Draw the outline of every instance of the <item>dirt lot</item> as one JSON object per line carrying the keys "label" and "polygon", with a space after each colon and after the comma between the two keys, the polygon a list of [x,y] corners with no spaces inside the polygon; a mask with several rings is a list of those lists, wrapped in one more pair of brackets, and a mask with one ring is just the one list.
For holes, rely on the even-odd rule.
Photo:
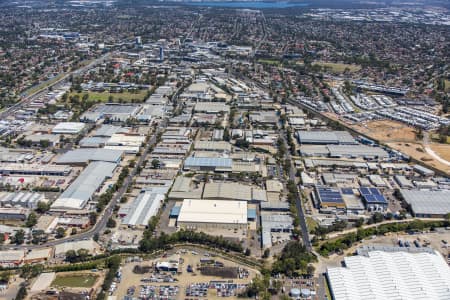
{"label": "dirt lot", "polygon": [[[169,255],[165,258],[160,257],[156,259],[139,262],[128,263],[122,267],[122,281],[118,286],[113,295],[120,299],[127,295],[127,290],[131,287],[135,287],[135,296],[139,296],[140,290],[142,286],[150,286],[158,288],[162,286],[167,286],[178,287],[179,291],[177,295],[172,298],[177,299],[186,299],[185,293],[188,286],[195,283],[207,283],[213,280],[227,281],[232,280],[233,283],[240,284],[246,284],[257,275],[256,271],[245,267],[249,272],[248,278],[240,279],[234,278],[234,279],[215,277],[217,276],[204,276],[197,269],[200,263],[200,258],[205,257],[205,250],[196,250],[194,253],[190,250],[185,253],[178,251],[178,253],[183,261],[179,268],[180,273],[172,276],[178,281],[172,282],[142,282],[141,278],[150,278],[154,272],[139,274],[133,273],[133,269],[136,265],[143,266],[151,266],[153,263],[166,261],[174,257]],[[215,260],[224,263],[225,267],[238,267],[238,264],[227,260],[221,257],[210,257]],[[223,297],[218,297],[216,291],[209,288],[207,298],[210,299],[218,299]],[[195,271],[191,273],[187,272],[187,267],[188,265],[192,266]],[[227,299],[234,299],[238,297],[227,297]]]}
{"label": "dirt lot", "polygon": [[437,154],[442,158],[448,161],[450,161],[450,144],[436,144],[432,143],[434,144],[430,144],[430,148]]}
{"label": "dirt lot", "polygon": [[358,131],[371,137],[382,142],[414,142],[416,136],[413,128],[399,122],[388,120],[380,120],[376,121],[366,122],[360,125],[352,125],[351,127]]}
{"label": "dirt lot", "polygon": [[[425,150],[421,144],[415,143],[387,143],[388,146],[392,148],[400,151],[414,158],[422,161],[423,163],[431,166],[450,174],[450,167],[438,161],[431,156],[425,152]],[[443,152],[437,152],[439,156]],[[447,157],[450,155],[449,153],[446,153]],[[447,148],[450,150],[450,147]]]}

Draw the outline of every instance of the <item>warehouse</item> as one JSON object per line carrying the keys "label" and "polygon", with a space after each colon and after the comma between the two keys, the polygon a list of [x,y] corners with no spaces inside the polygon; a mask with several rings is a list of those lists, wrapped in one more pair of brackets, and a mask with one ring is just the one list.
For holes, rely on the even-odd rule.
{"label": "warehouse", "polygon": [[122,127],[113,125],[108,125],[104,124],[99,128],[97,129],[93,135],[95,137],[110,137],[114,134],[119,133],[127,133],[129,132],[129,128]]}
{"label": "warehouse", "polygon": [[114,122],[123,122],[132,117],[135,117],[141,108],[139,105],[135,105],[115,103],[107,103],[99,105],[95,108],[83,114],[80,119],[84,121],[95,122],[100,119],[104,118],[108,118],[110,120]]}
{"label": "warehouse", "polygon": [[12,267],[16,267],[22,264],[24,260],[25,256],[25,254],[23,250],[3,250],[5,251],[0,251],[0,266],[7,268]]}
{"label": "warehouse", "polygon": [[80,140],[79,145],[82,148],[99,148],[104,147],[104,146],[108,140],[108,138],[104,137],[84,137],[84,138]]}
{"label": "warehouse", "polygon": [[239,229],[247,229],[247,201],[208,200],[190,199],[185,199],[181,206],[177,221],[177,226],[188,229],[207,228]]}
{"label": "warehouse", "polygon": [[115,169],[117,165],[109,162],[97,161],[89,164],[81,173],[77,178],[60,196],[51,206],[52,210],[83,209],[94,194],[102,185],[106,178],[112,178]]}
{"label": "warehouse", "polygon": [[371,188],[361,187],[359,190],[362,199],[368,211],[380,211],[382,212],[388,209],[388,202],[382,194],[377,188]]}
{"label": "warehouse", "polygon": [[37,208],[39,202],[45,202],[45,198],[43,194],[39,193],[31,192],[0,192],[0,203],[2,207],[20,207],[33,209]]}
{"label": "warehouse", "polygon": [[89,148],[87,149],[77,149],[71,150],[65,153],[57,159],[56,164],[82,165],[85,165],[91,162],[97,161],[101,161],[114,163],[118,164],[122,158],[124,152],[120,150],[102,149]]}
{"label": "warehouse", "polygon": [[14,222],[19,221],[25,221],[30,213],[29,209],[19,208],[0,208],[0,221],[6,222],[7,223],[10,221]]}
{"label": "warehouse", "polygon": [[367,255],[345,256],[344,261],[345,267],[327,268],[327,279],[333,299],[338,300],[369,299],[450,299],[450,269],[441,255],[433,250],[409,252],[403,248],[391,248],[386,247],[367,252]]}
{"label": "warehouse", "polygon": [[80,122],[62,122],[58,124],[52,129],[52,133],[55,134],[78,134],[84,130],[85,126],[85,124]]}
{"label": "warehouse", "polygon": [[278,239],[274,238],[274,233],[281,233],[290,236],[292,230],[294,229],[292,217],[288,214],[278,214],[261,214],[261,238],[262,248],[270,248],[274,242],[282,242]]}
{"label": "warehouse", "polygon": [[168,187],[152,187],[143,189],[133,202],[131,204],[122,206],[118,213],[122,218],[122,224],[129,227],[134,227],[145,228],[148,224],[151,217],[156,216],[165,198],[165,194],[168,192]]}
{"label": "warehouse", "polygon": [[195,104],[194,111],[197,112],[205,113],[210,114],[216,114],[224,112],[225,113],[229,113],[231,108],[227,105],[223,103],[215,102],[200,102]]}
{"label": "warehouse", "polygon": [[207,151],[231,152],[231,144],[227,142],[223,141],[196,141],[194,144],[194,150]]}
{"label": "warehouse", "polygon": [[104,148],[107,149],[119,151],[122,151],[126,153],[133,154],[138,153],[140,148],[145,141],[146,137],[143,135],[132,134],[114,133],[106,143]]}
{"label": "warehouse", "polygon": [[30,141],[33,147],[34,146],[43,146],[47,143],[49,147],[54,147],[58,145],[60,141],[60,137],[59,135],[49,134],[31,134],[33,135],[28,135],[24,137],[25,142],[26,141]]}
{"label": "warehouse", "polygon": [[184,166],[184,170],[210,171],[217,172],[232,172],[232,158],[220,158],[198,157],[188,157],[185,161]]}
{"label": "warehouse", "polygon": [[334,144],[349,145],[353,145],[357,144],[354,138],[346,131],[296,131],[298,142],[301,144],[314,144],[321,145]]}
{"label": "warehouse", "polygon": [[67,176],[72,172],[72,168],[68,166],[45,165],[37,164],[29,164],[11,163],[6,164],[0,164],[0,174],[5,175],[24,175],[47,176]]}
{"label": "warehouse", "polygon": [[385,159],[389,158],[389,154],[383,149],[379,147],[374,147],[363,145],[328,145],[327,147],[330,153],[330,157],[338,157],[357,158],[359,157],[367,159]]}
{"label": "warehouse", "polygon": [[316,185],[315,188],[315,195],[317,198],[317,203],[320,207],[325,209],[330,208],[340,209],[344,209],[346,208],[345,203],[343,199],[339,189],[330,187]]}
{"label": "warehouse", "polygon": [[229,200],[252,201],[252,187],[250,186],[234,182],[210,182],[205,184],[203,195],[203,199],[218,200]]}
{"label": "warehouse", "polygon": [[438,191],[416,190],[409,190],[401,189],[400,192],[402,198],[409,206],[413,215],[416,217],[429,218],[443,218],[446,214],[450,213],[450,191]]}

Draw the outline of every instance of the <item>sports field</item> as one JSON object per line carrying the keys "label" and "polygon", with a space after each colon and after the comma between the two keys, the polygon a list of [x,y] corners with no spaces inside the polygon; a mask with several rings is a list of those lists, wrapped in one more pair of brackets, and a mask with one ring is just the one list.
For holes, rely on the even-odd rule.
{"label": "sports field", "polygon": [[78,95],[81,100],[86,93],[88,95],[88,99],[101,102],[107,102],[111,100],[113,102],[126,102],[135,103],[144,102],[147,95],[147,90],[138,90],[140,91],[132,92],[113,93],[107,92],[80,92],[82,93],[73,92],[68,95],[70,96],[68,97]]}
{"label": "sports field", "polygon": [[64,287],[75,287],[88,288],[92,287],[95,283],[98,277],[98,276],[93,275],[89,274],[75,274],[71,275],[67,274],[67,275],[62,274],[60,275],[58,274],[54,281],[53,281],[51,285],[53,286]]}
{"label": "sports field", "polygon": [[312,63],[314,64],[312,65],[319,65],[326,68],[330,68],[331,70],[332,71],[338,73],[342,73],[346,71],[348,69],[349,72],[356,72],[360,70],[362,68],[358,65],[349,64],[339,63],[334,63],[328,62],[316,61]]}

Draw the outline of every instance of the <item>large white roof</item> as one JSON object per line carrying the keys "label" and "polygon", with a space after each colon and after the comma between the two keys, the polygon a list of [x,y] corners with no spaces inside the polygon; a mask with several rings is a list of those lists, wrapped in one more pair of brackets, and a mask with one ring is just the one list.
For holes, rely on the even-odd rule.
{"label": "large white roof", "polygon": [[347,300],[369,299],[373,300],[396,299],[450,299],[450,269],[441,255],[436,252],[431,252],[412,253],[404,251],[370,251],[366,257],[362,255],[345,257],[345,267],[329,268],[327,272],[332,293],[336,300]]}
{"label": "large white roof", "polygon": [[247,224],[247,202],[245,201],[210,200],[185,199],[182,204],[178,218],[178,222],[199,223],[208,223],[231,224]]}

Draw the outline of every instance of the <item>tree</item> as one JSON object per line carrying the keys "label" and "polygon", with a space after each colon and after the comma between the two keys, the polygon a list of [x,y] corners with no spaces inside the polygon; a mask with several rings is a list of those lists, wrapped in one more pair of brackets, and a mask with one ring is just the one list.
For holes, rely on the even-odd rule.
{"label": "tree", "polygon": [[153,169],[157,169],[160,168],[160,161],[157,159],[153,159],[151,163]]}
{"label": "tree", "polygon": [[21,229],[19,230],[18,230],[15,234],[13,238],[14,242],[18,245],[23,244],[25,240],[25,231]]}
{"label": "tree", "polygon": [[107,222],[106,226],[109,228],[112,228],[116,227],[116,221],[111,217],[110,217]]}
{"label": "tree", "polygon": [[361,217],[355,222],[355,226],[357,227],[361,227],[364,223],[364,219],[365,218]]}
{"label": "tree", "polygon": [[96,242],[98,242],[99,238],[99,234],[97,233],[95,233],[93,237],[93,240]]}
{"label": "tree", "polygon": [[77,259],[77,254],[75,250],[68,250],[65,255],[65,260],[71,262],[75,262]]}
{"label": "tree", "polygon": [[28,217],[25,223],[26,226],[30,228],[37,224],[37,217],[35,213],[33,212],[31,212]]}
{"label": "tree", "polygon": [[40,201],[39,201],[37,205],[37,209],[36,210],[37,212],[42,214],[46,212],[50,209],[50,205],[47,203]]}
{"label": "tree", "polygon": [[263,258],[268,258],[270,255],[270,249],[268,248],[266,248],[263,253],[263,257],[262,255]]}
{"label": "tree", "polygon": [[245,251],[245,255],[248,256],[252,255],[251,254],[251,251],[248,247]]}
{"label": "tree", "polygon": [[71,235],[76,235],[77,233],[77,229],[76,228],[72,228],[71,233]]}
{"label": "tree", "polygon": [[65,236],[65,232],[66,233],[64,228],[62,227],[58,227],[56,230],[56,238],[62,238]]}

